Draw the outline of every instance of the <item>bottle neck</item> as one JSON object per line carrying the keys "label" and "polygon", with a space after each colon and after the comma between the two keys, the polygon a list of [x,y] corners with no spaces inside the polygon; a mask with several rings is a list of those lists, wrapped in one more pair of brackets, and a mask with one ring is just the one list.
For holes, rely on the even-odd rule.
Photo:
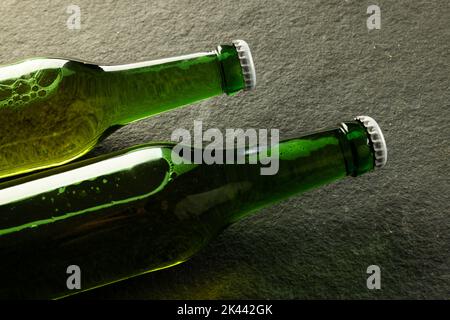
{"label": "bottle neck", "polygon": [[[238,220],[254,210],[273,202],[286,198],[294,194],[300,193],[349,176],[355,177],[374,169],[374,155],[365,127],[358,121],[344,122],[338,127],[313,133],[302,137],[286,140],[270,148],[278,151],[279,156],[278,171],[275,175],[260,175],[260,166],[246,165],[246,169],[240,171],[239,175],[234,175],[241,182],[250,182],[252,187],[246,192],[240,192],[237,199],[240,204],[240,209],[232,213],[231,222]],[[268,150],[260,150],[259,158],[264,158]],[[228,170],[233,170],[238,166],[230,166]],[[225,173],[233,178],[232,172]]]}
{"label": "bottle neck", "polygon": [[115,124],[122,125],[162,112],[198,101],[225,93],[231,95],[243,89],[245,84],[237,50],[234,46],[220,46],[216,51],[199,53],[189,55],[134,64],[118,66],[103,66],[105,81],[109,82],[110,92],[108,99],[108,108],[112,107],[116,111]]}

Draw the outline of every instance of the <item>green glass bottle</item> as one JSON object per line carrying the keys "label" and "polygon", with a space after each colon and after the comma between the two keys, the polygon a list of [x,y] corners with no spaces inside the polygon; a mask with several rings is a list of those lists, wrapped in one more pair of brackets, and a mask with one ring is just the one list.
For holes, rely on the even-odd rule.
{"label": "green glass bottle", "polygon": [[349,176],[358,176],[384,164],[386,160],[386,148],[382,134],[376,122],[368,117],[358,117],[357,120],[345,122],[336,127],[316,132],[302,137],[286,140],[272,146],[246,149],[245,157],[264,156],[271,150],[278,150],[278,172],[273,175],[261,175],[261,164],[203,164],[176,164],[172,155],[173,143],[143,145],[112,154],[71,164],[4,183],[0,187],[0,298],[55,298],[74,293],[66,287],[67,269],[71,264],[81,268],[81,290],[86,290],[134,276],[175,265],[187,260],[230,224],[262,207],[303,191]]}
{"label": "green glass bottle", "polygon": [[6,177],[63,164],[81,156],[93,148],[97,142],[115,129],[128,123],[190,103],[225,93],[230,95],[239,91],[253,88],[256,82],[254,66],[248,45],[243,40],[235,40],[232,45],[219,46],[216,51],[194,54],[172,58],[118,66],[101,66],[72,60],[54,59],[34,59],[11,65],[0,67],[0,178]]}

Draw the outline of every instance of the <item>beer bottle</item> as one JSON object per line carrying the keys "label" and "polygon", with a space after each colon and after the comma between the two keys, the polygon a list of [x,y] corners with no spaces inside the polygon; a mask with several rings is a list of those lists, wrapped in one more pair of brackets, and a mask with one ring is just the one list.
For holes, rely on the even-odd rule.
{"label": "beer bottle", "polygon": [[204,99],[225,93],[231,95],[239,91],[254,88],[256,80],[252,57],[247,43],[241,40],[235,40],[232,45],[223,45],[211,52],[199,53],[172,58],[117,66],[103,66],[71,60],[37,58],[6,66],[0,67],[0,178],[6,177],[63,164],[81,156],[93,148],[97,142],[119,127],[140,119]]}
{"label": "beer bottle", "polygon": [[[230,224],[263,207],[290,196],[348,176],[356,177],[384,165],[387,157],[386,145],[380,128],[372,118],[362,116],[334,127],[270,145],[245,148],[246,162],[241,164],[229,163],[198,164],[180,161],[173,151],[174,143],[162,143],[145,145],[56,168],[0,184],[0,298],[55,298],[74,293],[67,285],[67,268],[74,265],[81,270],[81,291],[178,264],[190,258]],[[262,161],[250,163],[250,158],[271,155],[272,150],[277,150],[278,172],[270,175],[261,175]]]}

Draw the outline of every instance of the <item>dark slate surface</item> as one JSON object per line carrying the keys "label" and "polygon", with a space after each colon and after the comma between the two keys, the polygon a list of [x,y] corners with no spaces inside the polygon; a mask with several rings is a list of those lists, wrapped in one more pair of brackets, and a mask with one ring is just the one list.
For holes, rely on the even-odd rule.
{"label": "dark slate surface", "polygon": [[[355,0],[291,1],[258,0],[236,1],[98,1],[76,0],[82,11],[82,30],[73,32],[66,28],[66,1],[2,0],[0,4],[0,63],[7,63],[30,56],[52,56],[75,57],[104,64],[132,62],[212,49],[215,45],[239,38],[247,40],[252,48],[257,67],[258,87],[256,91],[231,98],[224,96],[135,123],[120,130],[101,144],[91,155],[102,153],[153,140],[169,140],[171,131],[178,127],[193,128],[193,119],[204,120],[205,126],[223,128],[280,128],[282,137],[298,134],[349,119],[356,115],[369,115],[377,119],[384,131],[389,149],[389,161],[385,169],[354,179],[345,180],[274,205],[232,226],[191,261],[168,270],[146,275],[91,293],[88,297],[132,298],[450,298],[450,279],[449,144],[450,4],[446,1],[359,1]],[[380,265],[382,270],[382,290],[372,292],[366,288],[366,267],[372,264]],[[366,25],[368,4],[378,4],[382,10],[382,29],[368,32]]]}

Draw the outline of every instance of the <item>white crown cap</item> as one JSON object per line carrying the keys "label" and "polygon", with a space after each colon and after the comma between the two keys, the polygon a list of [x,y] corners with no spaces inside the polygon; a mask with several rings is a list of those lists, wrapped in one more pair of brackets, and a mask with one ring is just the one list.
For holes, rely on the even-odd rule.
{"label": "white crown cap", "polygon": [[387,148],[385,140],[382,132],[379,126],[376,121],[372,118],[368,116],[357,116],[355,119],[361,122],[365,127],[369,135],[369,138],[373,147],[375,159],[375,167],[379,168],[383,167],[386,163],[387,159]]}
{"label": "white crown cap", "polygon": [[255,68],[251,52],[249,47],[247,43],[243,40],[235,40],[231,42],[236,48],[239,57],[245,83],[244,90],[248,91],[254,89],[256,86],[256,75]]}

